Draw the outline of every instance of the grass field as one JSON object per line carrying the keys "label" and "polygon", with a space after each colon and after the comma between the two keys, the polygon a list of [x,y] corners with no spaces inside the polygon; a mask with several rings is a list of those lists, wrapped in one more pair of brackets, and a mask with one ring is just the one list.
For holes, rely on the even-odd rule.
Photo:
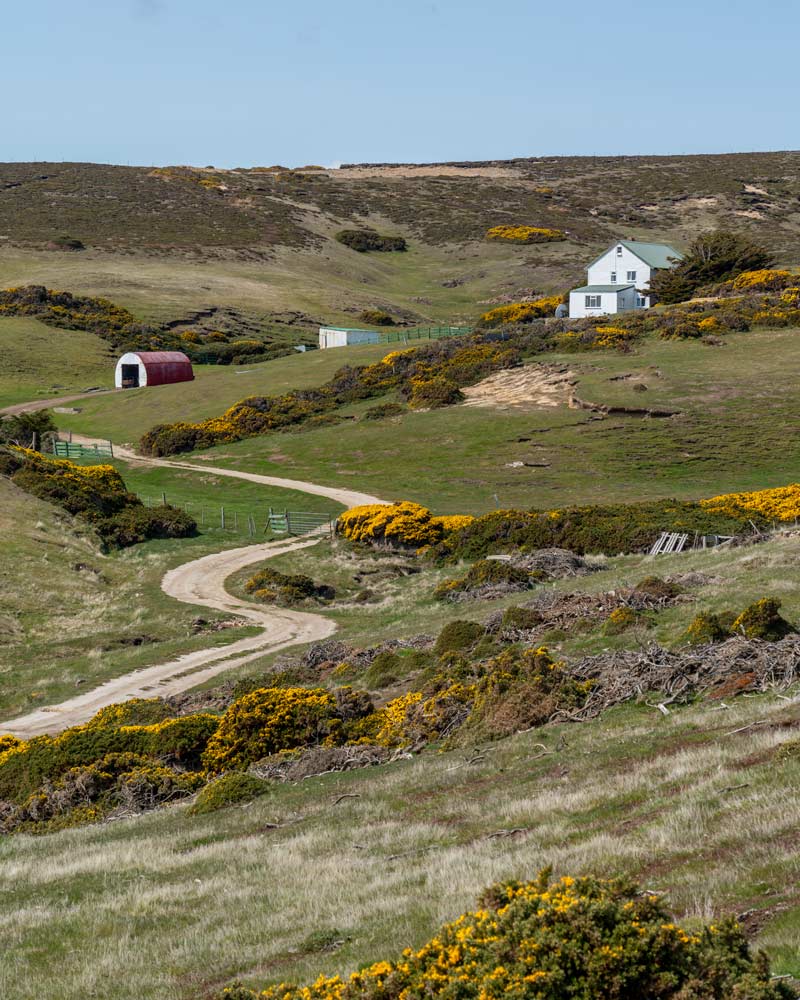
{"label": "grass field", "polygon": [[108,345],[96,336],[88,333],[54,329],[27,317],[0,319],[0,408],[30,400],[69,395],[95,386],[112,387],[115,359],[110,355]]}
{"label": "grass field", "polygon": [[[431,505],[441,512],[480,512],[503,506],[553,506],[592,501],[618,501],[667,496],[692,497],[778,485],[800,478],[800,444],[796,436],[794,365],[797,330],[773,330],[729,335],[721,348],[690,341],[647,340],[632,354],[609,352],[546,356],[543,360],[568,366],[577,377],[576,395],[598,404],[677,409],[679,415],[665,419],[618,415],[602,418],[589,411],[543,406],[452,407],[429,412],[411,412],[378,424],[356,420],[331,427],[266,435],[203,452],[203,460],[229,467],[363,489],[389,499],[405,497]],[[79,415],[58,417],[62,428],[128,441],[158,421],[201,418],[218,412],[250,392],[271,393],[321,384],[342,364],[369,363],[384,355],[385,347],[369,347],[316,352],[267,362],[240,376],[232,369],[199,369],[197,382],[86,400]],[[356,417],[373,402],[346,408],[341,413]]]}
{"label": "grass field", "polygon": [[[784,484],[800,479],[800,443],[796,435],[796,394],[794,374],[797,330],[780,330],[731,335],[719,349],[695,342],[648,340],[632,355],[607,352],[546,357],[546,361],[567,364],[577,377],[576,395],[600,404],[679,409],[680,415],[666,419],[613,415],[603,418],[590,412],[559,407],[478,408],[459,406],[428,412],[411,412],[382,423],[356,422],[299,433],[273,434],[211,449],[201,456],[215,464],[342,485],[354,484],[381,497],[415,499],[443,513],[473,513],[514,505],[550,508],[575,503],[631,500],[669,496],[691,498]],[[636,383],[647,385],[647,392],[633,389]]]}
{"label": "grass field", "polygon": [[[200,522],[200,511],[206,511],[197,537],[177,540],[156,540],[104,556],[89,531],[51,506],[24,493],[0,477],[0,535],[4,540],[0,593],[0,718],[70,697],[78,686],[89,687],[142,666],[165,661],[184,652],[228,642],[251,633],[249,629],[234,628],[197,636],[191,622],[199,615],[211,622],[225,616],[168,599],[159,588],[162,575],[170,568],[213,551],[271,538],[263,529],[267,507],[333,512],[337,505],[322,498],[199,473],[190,477],[179,470],[127,469],[123,463],[117,463],[130,489],[152,499],[165,492],[169,501],[187,505]],[[256,517],[258,535],[252,540],[248,534],[247,513]],[[226,506],[226,531],[220,527],[220,506]]]}
{"label": "grass field", "polygon": [[220,413],[245,396],[279,394],[293,388],[315,387],[327,380],[344,364],[369,364],[383,357],[390,350],[384,344],[335,350],[314,351],[247,366],[196,366],[194,382],[123,391],[112,396],[79,401],[74,405],[82,410],[78,415],[60,414],[56,418],[60,428],[116,441],[135,443],[144,432],[158,422],[195,421]]}
{"label": "grass field", "polygon": [[37,838],[17,836],[0,841],[0,878],[9,889],[0,896],[4,949],[0,986],[8,1000],[77,1000],[98,991],[109,1000],[206,997],[235,978],[256,985],[350,971],[423,943],[443,921],[472,906],[482,887],[502,878],[529,878],[548,863],[560,873],[631,873],[651,891],[663,892],[672,913],[689,923],[744,912],[758,944],[768,949],[775,972],[800,974],[797,878],[798,756],[789,756],[776,768],[775,748],[797,737],[797,689],[788,702],[771,695],[736,700],[726,711],[710,701],[674,711],[667,718],[645,706],[625,706],[592,723],[536,730],[487,747],[431,754],[362,771],[328,775],[285,786],[246,806],[192,818],[181,805],[136,819]]}

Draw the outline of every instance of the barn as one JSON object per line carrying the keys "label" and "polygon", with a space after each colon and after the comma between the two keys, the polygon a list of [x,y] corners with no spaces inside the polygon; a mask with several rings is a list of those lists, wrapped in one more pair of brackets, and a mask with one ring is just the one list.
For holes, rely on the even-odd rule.
{"label": "barn", "polygon": [[169,384],[194,380],[191,361],[183,352],[173,351],[161,352],[129,352],[124,354],[117,363],[115,374],[115,387],[120,388],[133,388]]}

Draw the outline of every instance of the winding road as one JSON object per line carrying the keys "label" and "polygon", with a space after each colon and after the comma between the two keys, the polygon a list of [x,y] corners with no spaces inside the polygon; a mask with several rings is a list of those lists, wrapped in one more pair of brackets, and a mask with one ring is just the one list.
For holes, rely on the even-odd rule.
{"label": "winding road", "polygon": [[[59,704],[45,707],[0,724],[0,733],[10,733],[23,739],[54,732],[85,722],[104,706],[138,697],[145,698],[175,694],[200,684],[220,673],[287,647],[324,639],[336,630],[335,623],[322,615],[258,605],[235,598],[224,587],[227,577],[251,563],[315,545],[325,536],[326,527],[302,538],[255,544],[210,554],[193,560],[167,572],[161,582],[162,590],[175,600],[237,615],[261,627],[261,633],[224,646],[194,651],[160,664],[143,668],[113,679]],[[127,449],[115,447],[115,456],[130,462],[184,469],[247,480],[265,485],[297,490],[331,499],[347,507],[384,502],[373,496],[350,490],[212,466],[140,456]],[[72,439],[92,443],[94,439],[76,437]]]}

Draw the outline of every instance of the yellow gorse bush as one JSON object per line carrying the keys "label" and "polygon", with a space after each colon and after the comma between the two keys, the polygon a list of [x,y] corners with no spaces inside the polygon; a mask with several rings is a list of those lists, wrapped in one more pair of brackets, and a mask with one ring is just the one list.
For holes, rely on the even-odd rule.
{"label": "yellow gorse bush", "polygon": [[411,547],[416,548],[437,543],[447,533],[443,524],[444,518],[434,518],[430,510],[409,500],[392,504],[375,504],[358,506],[350,509],[340,516],[337,523],[337,531],[352,542],[385,543],[401,547]]}
{"label": "yellow gorse bush", "polygon": [[485,313],[480,318],[480,323],[485,326],[504,325],[529,322],[535,319],[554,315],[556,309],[564,300],[563,295],[552,295],[539,298],[530,302],[521,302],[500,306]]}
{"label": "yellow gorse bush", "polygon": [[784,522],[793,521],[800,517],[800,484],[791,484],[786,486],[758,491],[726,494],[699,501],[707,509],[735,516],[743,511],[760,514],[769,519]]}
{"label": "yellow gorse bush", "polygon": [[520,225],[499,225],[489,229],[486,234],[487,240],[508,242],[520,244],[529,244],[564,240],[566,237],[563,231],[551,228]]}
{"label": "yellow gorse bush", "polygon": [[741,291],[774,291],[783,289],[796,280],[796,276],[785,270],[762,269],[753,271],[746,271],[736,277],[731,284],[734,290]]}
{"label": "yellow gorse bush", "polygon": [[639,892],[636,886],[623,880],[565,876],[553,882],[547,869],[534,881],[501,883],[488,888],[476,909],[445,925],[420,949],[405,949],[395,961],[378,961],[345,977],[321,975],[308,987],[282,983],[257,994],[240,986],[229,987],[221,996],[230,1000],[389,1000],[561,1000],[567,997],[661,998],[741,996],[777,1000],[793,995],[785,985],[771,980],[765,964],[751,959],[744,934],[733,918],[691,934],[673,922],[657,896]]}

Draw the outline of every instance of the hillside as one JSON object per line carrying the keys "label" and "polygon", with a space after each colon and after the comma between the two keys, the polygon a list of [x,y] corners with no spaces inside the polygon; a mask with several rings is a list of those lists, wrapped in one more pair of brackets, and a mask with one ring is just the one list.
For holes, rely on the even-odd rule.
{"label": "hillside", "polygon": [[[547,865],[560,877],[632,877],[632,907],[660,900],[659,932],[684,944],[742,932],[755,952],[762,985],[736,1000],[788,999],[800,986],[797,794],[800,765],[800,484],[796,365],[800,309],[800,152],[722,156],[534,159],[419,165],[349,165],[339,169],[132,168],[73,163],[0,164],[0,287],[32,284],[113,300],[98,317],[126,307],[145,337],[195,330],[257,340],[284,357],[195,366],[195,382],[85,396],[54,416],[60,431],[115,441],[110,471],[1,446],[0,453],[0,815],[0,994],[10,1000],[162,1000],[252,1000],[251,989],[300,1000],[357,1000],[325,979],[407,958],[498,881],[532,879]],[[681,311],[643,310],[639,326],[521,322],[461,338],[294,353],[320,321],[356,325],[364,308],[384,308],[400,323],[474,320],[491,306],[559,290],[581,279],[583,265],[620,233],[684,245],[699,231],[730,224],[767,244],[791,272],[769,291],[713,290]],[[0,407],[111,383],[111,329],[69,330],[7,312],[0,322]],[[366,227],[407,240],[407,251],[358,253],[334,238],[341,229]],[[490,226],[546,226],[567,238],[523,246],[484,239]],[[287,539],[272,510],[306,511],[318,533]],[[662,530],[684,531],[698,548],[656,557],[647,552]],[[725,991],[660,981],[661,997],[729,1000]],[[536,1000],[536,970],[513,991],[491,986],[480,1000]],[[496,944],[486,982],[498,982],[522,948]],[[126,525],[125,515],[187,526],[159,537]],[[412,995],[380,984],[358,1000],[404,1000]],[[445,978],[438,966],[418,995],[435,996]],[[46,321],[65,314],[56,291]],[[601,947],[601,961],[615,967],[619,954]],[[317,984],[298,993],[277,983]],[[445,995],[463,996],[454,977]]]}
{"label": "hillside", "polygon": [[[362,165],[336,170],[142,168],[70,163],[0,164],[0,287],[34,282],[114,299],[146,320],[189,322],[199,310],[235,308],[242,323],[269,329],[313,328],[315,321],[352,322],[362,309],[378,306],[407,321],[470,320],[481,310],[477,303],[515,300],[525,294],[560,289],[580,279],[585,262],[619,234],[685,243],[700,230],[731,223],[764,241],[785,264],[800,258],[800,152],[674,157],[556,158],[419,166]],[[343,228],[365,225],[407,238],[408,253],[358,254],[332,239]],[[490,227],[511,222],[566,230],[567,241],[531,247],[487,243],[483,236]],[[85,251],[47,249],[63,234],[84,242]]]}

